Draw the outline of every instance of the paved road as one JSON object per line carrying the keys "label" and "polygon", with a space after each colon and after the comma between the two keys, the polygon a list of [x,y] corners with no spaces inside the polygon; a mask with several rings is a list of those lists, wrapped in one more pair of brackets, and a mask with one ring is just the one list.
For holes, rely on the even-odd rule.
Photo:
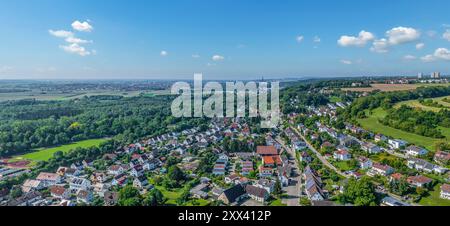
{"label": "paved road", "polygon": [[292,148],[286,146],[282,139],[277,138],[277,141],[282,145],[283,149],[287,151],[288,152],[290,156],[289,163],[291,166],[293,170],[293,175],[291,178],[291,182],[289,186],[283,188],[287,195],[288,196],[282,199],[282,203],[287,205],[288,206],[300,206],[299,202],[300,200],[300,195],[302,187],[301,174],[301,172],[299,168],[299,163],[296,157],[295,151],[291,149]]}
{"label": "paved road", "polygon": [[348,178],[350,178],[350,176],[345,174],[338,169],[333,165],[314,148],[313,145],[308,142],[308,141],[296,128],[292,127],[290,128],[300,137],[302,138],[307,145],[310,150],[314,152],[314,153],[323,164],[337,173],[342,176]]}

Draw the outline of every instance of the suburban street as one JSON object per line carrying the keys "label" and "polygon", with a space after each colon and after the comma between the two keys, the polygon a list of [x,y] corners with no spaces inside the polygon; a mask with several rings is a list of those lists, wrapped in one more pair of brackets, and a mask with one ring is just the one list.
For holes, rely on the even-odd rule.
{"label": "suburban street", "polygon": [[277,142],[279,142],[282,146],[284,150],[286,150],[290,157],[289,160],[289,164],[291,165],[292,169],[293,176],[291,177],[291,181],[288,187],[284,187],[283,189],[286,193],[287,196],[282,199],[282,203],[287,205],[288,206],[299,206],[300,196],[301,191],[302,187],[301,176],[302,174],[299,168],[299,163],[296,157],[295,158],[296,155],[295,150],[291,149],[291,148],[286,146],[284,142],[280,139],[278,137]]}
{"label": "suburban street", "polygon": [[303,140],[307,145],[310,150],[314,152],[314,153],[323,164],[329,168],[333,170],[340,175],[344,177],[349,178],[350,176],[345,174],[339,170],[333,165],[329,162],[317,151],[297,129],[293,127],[290,128]]}

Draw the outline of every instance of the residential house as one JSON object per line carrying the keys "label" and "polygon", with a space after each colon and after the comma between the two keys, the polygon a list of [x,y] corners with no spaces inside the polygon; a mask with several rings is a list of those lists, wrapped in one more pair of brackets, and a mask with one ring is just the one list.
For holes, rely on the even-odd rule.
{"label": "residential house", "polygon": [[127,175],[125,174],[122,174],[115,176],[112,181],[111,184],[111,185],[116,186],[116,185],[121,186],[125,185],[127,183],[128,179]]}
{"label": "residential house", "polygon": [[393,173],[394,173],[394,168],[391,167],[387,165],[385,165],[378,163],[373,163],[373,165],[371,171],[372,174],[380,175],[384,176],[388,176]]}
{"label": "residential house", "polygon": [[268,191],[263,188],[258,187],[251,185],[247,185],[245,188],[247,195],[251,198],[259,202],[265,203],[264,202],[269,198],[269,194]]}
{"label": "residential house", "polygon": [[42,172],[37,176],[36,180],[43,182],[43,186],[47,187],[50,186],[55,185],[62,182],[62,180],[61,176],[55,173],[50,173]]}
{"label": "residential house", "polygon": [[373,164],[374,163],[370,160],[372,159],[370,159],[362,156],[358,158],[359,165],[360,169],[363,169],[364,170],[372,168]]}
{"label": "residential house", "polygon": [[278,155],[278,152],[275,146],[257,146],[257,154],[262,157],[267,156],[271,156]]}
{"label": "residential house", "polygon": [[232,174],[228,176],[227,176],[224,178],[225,182],[225,183],[230,184],[237,184],[240,178],[240,176],[236,174]]}
{"label": "residential house", "polygon": [[259,179],[256,185],[255,186],[265,189],[270,195],[274,190],[275,184],[275,181],[267,179]]}
{"label": "residential house", "polygon": [[79,190],[77,194],[77,202],[82,203],[84,203],[88,204],[92,202],[93,201],[93,197],[94,197],[91,191],[83,190]]}
{"label": "residential house", "polygon": [[312,161],[312,157],[306,152],[301,152],[300,157],[300,161],[303,162],[310,163]]}
{"label": "residential house", "polygon": [[62,177],[68,177],[68,178],[80,175],[80,171],[78,169],[74,168],[63,167],[59,167],[57,171],[55,172],[58,174]]}
{"label": "residential house", "polygon": [[105,193],[104,198],[104,202],[106,206],[115,206],[117,203],[119,197],[119,193],[118,192],[114,192],[108,191],[106,192]]}
{"label": "residential house", "polygon": [[140,176],[135,178],[134,178],[133,182],[133,186],[140,189],[147,189],[151,187],[151,186],[148,181],[147,177],[143,175]]}
{"label": "residential house", "polygon": [[143,163],[143,166],[144,170],[148,170],[150,171],[155,169],[160,166],[161,166],[161,161],[159,159],[153,158],[155,159],[151,159]]}
{"label": "residential house", "polygon": [[376,134],[374,138],[375,142],[385,142],[387,141],[387,137],[381,134]]}
{"label": "residential house", "polygon": [[361,149],[365,151],[370,154],[377,154],[381,152],[381,148],[378,146],[372,143],[368,142],[364,142],[361,146]]}
{"label": "residential house", "polygon": [[106,172],[110,175],[112,175],[116,176],[121,174],[124,173],[124,168],[120,165],[113,165],[108,168],[108,172]]}
{"label": "residential house", "polygon": [[426,155],[429,152],[425,149],[417,146],[409,146],[406,150],[406,154],[409,156],[415,157],[420,156]]}
{"label": "residential house", "polygon": [[75,177],[71,179],[69,185],[71,189],[82,190],[86,190],[90,189],[91,185],[91,182],[85,178]]}
{"label": "residential house", "polygon": [[229,205],[244,198],[246,194],[246,192],[244,186],[240,184],[238,184],[228,189],[224,190],[222,194],[218,197],[218,200],[222,201],[224,204]]}
{"label": "residential house", "polygon": [[208,197],[209,184],[199,184],[190,190],[190,194],[195,198],[202,199],[207,199]]}
{"label": "residential house", "polygon": [[450,200],[450,184],[443,184],[441,187],[440,197],[443,199],[445,199]]}
{"label": "residential house", "polygon": [[311,201],[316,201],[325,200],[325,196],[322,190],[322,180],[310,166],[306,166],[304,171],[305,189],[306,193],[308,197]]}
{"label": "residential house", "polygon": [[400,149],[406,146],[407,144],[407,142],[402,140],[394,139],[390,139],[389,138],[388,143],[392,149]]}
{"label": "residential house", "polygon": [[23,193],[26,193],[34,191],[38,191],[44,188],[44,183],[41,181],[37,180],[27,179],[23,184],[21,187]]}
{"label": "residential house", "polygon": [[50,193],[52,197],[60,199],[69,199],[71,194],[69,189],[67,189],[63,186],[54,185],[50,187]]}
{"label": "residential house", "polygon": [[30,192],[25,194],[18,198],[14,199],[8,201],[7,206],[32,206],[33,204],[33,203],[37,202],[42,199],[42,195],[40,192],[34,191],[36,192]]}
{"label": "residential house", "polygon": [[254,166],[252,161],[242,161],[241,164],[241,174],[245,176],[249,175],[250,173],[250,172],[254,171]]}
{"label": "residential house", "polygon": [[403,180],[401,179],[405,176],[399,173],[395,173],[391,175],[390,176],[389,181],[391,182],[395,181],[399,182],[397,181]]}
{"label": "residential house", "polygon": [[450,153],[448,152],[441,151],[437,151],[434,156],[434,161],[439,162],[437,163],[443,164],[445,165],[450,163]]}
{"label": "residential house", "polygon": [[344,150],[337,150],[339,151],[335,151],[333,155],[333,158],[340,161],[346,161],[351,159],[351,155],[348,151]]}
{"label": "residential house", "polygon": [[416,175],[418,176],[411,176],[407,178],[407,182],[411,185],[415,187],[419,187],[423,188],[424,187],[428,187],[433,181],[433,180],[427,177],[420,175]]}
{"label": "residential house", "polygon": [[143,173],[145,173],[142,165],[138,165],[134,166],[130,172],[130,176],[131,175],[134,177],[139,177],[143,175],[145,174]]}

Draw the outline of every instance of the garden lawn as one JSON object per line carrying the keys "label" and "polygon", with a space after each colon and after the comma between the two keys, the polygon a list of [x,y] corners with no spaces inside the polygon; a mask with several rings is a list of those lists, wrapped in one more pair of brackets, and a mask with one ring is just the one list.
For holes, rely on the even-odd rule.
{"label": "garden lawn", "polygon": [[51,148],[43,148],[39,149],[34,152],[18,156],[13,159],[16,160],[28,160],[36,162],[41,161],[46,161],[53,157],[54,153],[61,151],[64,153],[66,153],[74,149],[79,148],[83,148],[98,147],[99,145],[107,140],[106,138],[102,139],[93,139],[81,141],[69,144]]}
{"label": "garden lawn", "polygon": [[450,200],[442,199],[440,197],[440,188],[441,184],[437,184],[433,189],[433,191],[430,191],[430,195],[426,197],[421,199],[419,202],[419,204],[426,206],[450,206]]}

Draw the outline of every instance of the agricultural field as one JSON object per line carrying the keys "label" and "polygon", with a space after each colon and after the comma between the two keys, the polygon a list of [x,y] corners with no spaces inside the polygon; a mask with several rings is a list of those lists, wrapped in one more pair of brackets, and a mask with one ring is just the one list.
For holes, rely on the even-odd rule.
{"label": "agricultural field", "polygon": [[13,162],[16,161],[28,160],[35,163],[35,162],[42,161],[46,161],[52,157],[53,157],[53,154],[59,151],[66,153],[74,149],[79,148],[86,148],[98,146],[102,143],[108,139],[105,138],[103,139],[94,139],[86,140],[56,147],[39,149],[34,152],[14,157],[11,161]]}
{"label": "agricultural field", "polygon": [[414,90],[420,87],[441,86],[450,86],[450,82],[446,84],[371,84],[371,87],[353,88],[345,88],[341,89],[344,91],[361,92],[372,92],[376,90],[379,90],[383,92],[405,91],[410,90]]}
{"label": "agricultural field", "polygon": [[31,91],[8,93],[0,93],[0,101],[16,100],[29,99],[33,99],[45,101],[58,100],[69,100],[79,98],[94,96],[106,95],[110,95],[128,97],[132,97],[142,95],[148,96],[163,95],[171,93],[167,90],[159,91],[146,91],[142,90],[136,91],[128,91],[102,90],[91,90],[83,91],[63,92],[59,91],[51,92],[42,92],[39,90],[29,90]]}
{"label": "agricultural field", "polygon": [[398,139],[402,139],[409,142],[409,143],[414,144],[425,147],[429,150],[435,150],[435,144],[444,141],[450,141],[450,132],[448,132],[448,129],[441,128],[441,130],[446,137],[446,139],[438,139],[427,137],[422,136],[397,129],[379,123],[378,119],[385,117],[387,113],[382,108],[378,108],[373,110],[371,114],[366,114],[369,116],[364,119],[358,119],[358,121],[362,127],[368,130],[372,131],[376,133],[381,133],[387,136],[393,137]]}

